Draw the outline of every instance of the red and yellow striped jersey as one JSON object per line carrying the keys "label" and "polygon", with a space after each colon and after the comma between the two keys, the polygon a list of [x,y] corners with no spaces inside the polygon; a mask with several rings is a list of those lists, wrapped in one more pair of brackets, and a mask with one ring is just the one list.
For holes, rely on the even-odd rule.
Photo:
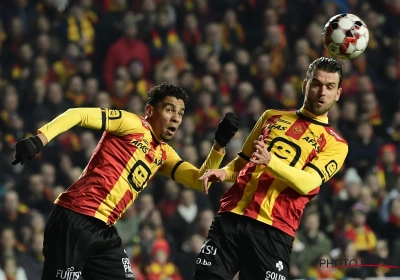
{"label": "red and yellow striped jersey", "polygon": [[[227,181],[234,181],[233,186],[222,196],[219,212],[231,212],[253,218],[278,228],[288,234],[294,236],[299,224],[305,206],[319,191],[319,186],[330,179],[342,166],[348,152],[348,146],[345,140],[338,135],[329,125],[327,117],[317,117],[303,109],[296,111],[267,110],[260,118],[246,140],[238,157],[224,168],[228,172]],[[271,154],[271,162],[266,166],[257,165],[249,161],[255,150],[254,141],[258,139],[262,135],[267,149]],[[241,170],[234,170],[235,162],[245,161]]]}
{"label": "red and yellow striped jersey", "polygon": [[96,217],[108,224],[114,224],[137,197],[157,171],[181,184],[203,191],[202,183],[198,179],[207,169],[218,168],[224,156],[213,149],[200,169],[182,160],[172,147],[156,138],[148,121],[136,115],[122,110],[114,110],[99,108],[79,108],[68,110],[49,123],[39,129],[39,133],[43,133],[49,141],[59,134],[76,125],[105,131],[88,164],[78,180],[74,183],[56,199],[55,203],[82,214]]}

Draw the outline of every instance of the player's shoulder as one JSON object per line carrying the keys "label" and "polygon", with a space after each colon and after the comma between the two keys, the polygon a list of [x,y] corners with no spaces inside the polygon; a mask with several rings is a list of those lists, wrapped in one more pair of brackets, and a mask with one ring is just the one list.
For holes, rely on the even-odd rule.
{"label": "player's shoulder", "polygon": [[275,114],[279,113],[280,114],[296,114],[296,110],[290,109],[274,109],[270,108],[265,111],[265,113]]}
{"label": "player's shoulder", "polygon": [[333,128],[330,126],[326,126],[322,127],[324,128],[328,136],[329,137],[333,139],[338,143],[340,143],[344,145],[348,146],[348,142]]}
{"label": "player's shoulder", "polygon": [[289,116],[295,116],[296,114],[296,110],[282,109],[268,109],[263,113],[262,117],[265,118],[269,118],[273,116],[284,116],[282,115]]}
{"label": "player's shoulder", "polygon": [[121,129],[129,131],[129,133],[143,133],[147,131],[150,131],[150,125],[146,118],[138,116],[137,114],[123,110],[114,110],[118,112],[111,113],[113,112],[109,112],[109,118],[110,120],[120,118],[122,118],[120,125]]}

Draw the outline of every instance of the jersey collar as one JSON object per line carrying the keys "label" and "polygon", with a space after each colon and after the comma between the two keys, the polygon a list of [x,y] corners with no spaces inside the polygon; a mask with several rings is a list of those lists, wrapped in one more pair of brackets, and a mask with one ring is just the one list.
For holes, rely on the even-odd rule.
{"label": "jersey collar", "polygon": [[299,109],[298,112],[299,113],[302,115],[312,119],[320,123],[327,124],[329,123],[328,118],[329,117],[321,116],[317,116],[313,114],[307,110],[303,107]]}

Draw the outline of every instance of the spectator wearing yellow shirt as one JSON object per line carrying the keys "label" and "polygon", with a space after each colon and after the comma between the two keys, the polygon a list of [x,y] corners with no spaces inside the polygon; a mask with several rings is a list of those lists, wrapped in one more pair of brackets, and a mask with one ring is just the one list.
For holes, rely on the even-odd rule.
{"label": "spectator wearing yellow shirt", "polygon": [[366,223],[366,210],[364,205],[360,203],[356,203],[352,209],[352,215],[350,224],[348,224],[345,230],[345,237],[353,242],[354,242],[355,247],[358,252],[363,251],[371,251],[375,248],[377,241],[376,235]]}
{"label": "spectator wearing yellow shirt", "polygon": [[82,6],[74,2],[70,7],[68,15],[63,25],[62,26],[62,30],[64,34],[64,38],[63,39],[67,42],[73,42],[78,43],[83,50],[86,55],[90,56],[94,54],[94,47],[95,31],[93,27],[92,22],[88,19]]}
{"label": "spectator wearing yellow shirt", "polygon": [[[307,274],[307,279],[309,280],[324,279],[333,279],[338,280],[343,279],[344,274],[340,269],[327,265],[328,264],[332,263],[332,260],[330,256],[326,254],[324,254],[317,258],[315,262],[314,266],[312,266],[308,269]],[[323,264],[321,264],[322,260],[326,261],[326,264]]]}
{"label": "spectator wearing yellow shirt", "polygon": [[78,73],[78,62],[81,57],[81,53],[78,44],[71,42],[66,46],[64,56],[60,59],[53,63],[52,68],[54,72],[57,76],[57,80],[63,85],[66,85],[69,79],[74,75]]}
{"label": "spectator wearing yellow shirt", "polygon": [[146,273],[148,280],[170,279],[173,280],[182,280],[182,277],[177,268],[175,264],[169,261],[170,252],[170,248],[168,242],[164,239],[159,239],[153,244],[152,251],[152,256],[153,260],[151,264],[146,268]]}

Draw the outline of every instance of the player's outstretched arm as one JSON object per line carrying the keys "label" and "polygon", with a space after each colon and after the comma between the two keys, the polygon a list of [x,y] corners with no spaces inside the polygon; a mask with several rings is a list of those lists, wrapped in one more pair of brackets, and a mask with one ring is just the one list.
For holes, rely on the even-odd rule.
{"label": "player's outstretched arm", "polygon": [[[215,142],[207,158],[199,169],[195,166],[188,162],[184,161],[177,155],[175,151],[169,153],[169,156],[167,160],[159,170],[160,173],[169,178],[174,180],[179,183],[185,186],[193,188],[200,191],[203,190],[202,184],[199,180],[200,176],[206,172],[206,170],[214,169],[219,167],[222,161],[225,154],[225,149]],[[208,190],[208,186],[205,191],[207,194]]]}
{"label": "player's outstretched arm", "polygon": [[[197,168],[193,165],[182,160],[172,148],[165,163],[160,168],[160,173],[186,186],[199,190],[203,190],[202,183],[199,179],[201,175],[205,173],[207,170],[219,168],[225,154],[225,147],[236,133],[238,129],[239,120],[237,115],[233,113],[227,113],[223,119],[219,124],[215,134],[215,139],[214,144],[210,152],[205,161],[200,168]],[[208,187],[205,191],[208,192]]]}
{"label": "player's outstretched arm", "polygon": [[267,109],[259,119],[248,136],[238,156],[224,167],[220,169],[216,170],[210,170],[199,178],[202,182],[205,191],[207,194],[208,187],[210,182],[224,182],[222,181],[230,182],[234,182],[238,176],[240,172],[246,165],[250,161],[250,157],[253,152],[254,148],[254,142],[260,134],[265,121],[269,116],[269,112]]}
{"label": "player's outstretched arm", "polygon": [[304,195],[315,189],[328,180],[339,170],[343,164],[348,152],[348,147],[346,143],[338,142],[329,145],[310,162],[306,166],[304,170],[293,167],[289,165],[267,151],[262,138],[255,141],[255,146],[256,150],[253,155],[250,161],[261,166],[266,171],[283,181],[300,194]]}
{"label": "player's outstretched arm", "polygon": [[245,166],[248,162],[244,159],[239,156],[230,162],[224,167],[220,169],[208,169],[199,179],[202,183],[205,193],[209,193],[208,192],[209,183],[216,182],[235,182],[236,179],[239,173]]}
{"label": "player's outstretched arm", "polygon": [[119,110],[113,110],[102,108],[72,108],[74,109],[69,109],[39,129],[36,136],[21,140],[16,145],[16,151],[15,160],[12,164],[14,165],[19,163],[23,164],[27,160],[31,159],[42,150],[45,145],[55,137],[75,126],[80,126],[97,130],[102,130],[109,131],[116,134],[121,135],[127,134],[140,125],[140,119],[134,114]]}

